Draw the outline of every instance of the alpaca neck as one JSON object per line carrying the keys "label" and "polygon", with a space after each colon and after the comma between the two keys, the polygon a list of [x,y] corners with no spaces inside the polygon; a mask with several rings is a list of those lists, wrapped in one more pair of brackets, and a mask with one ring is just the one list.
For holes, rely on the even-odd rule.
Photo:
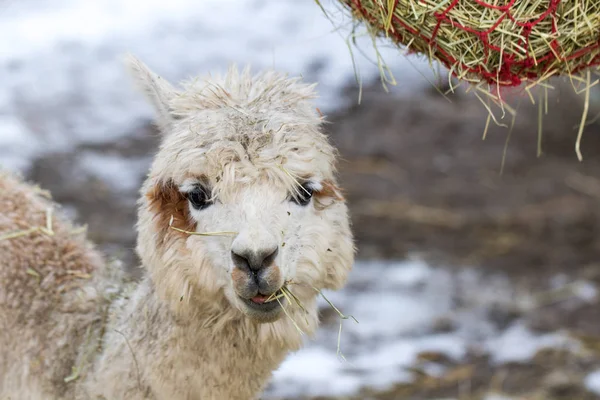
{"label": "alpaca neck", "polygon": [[[226,298],[205,300],[199,295],[175,308],[159,296],[150,278],[146,277],[131,291],[115,302],[113,309],[114,315],[105,335],[105,347],[97,363],[95,378],[95,391],[109,398],[117,398],[124,388],[118,388],[111,382],[120,382],[132,393],[154,393],[155,399],[251,399],[257,396],[267,384],[273,370],[277,368],[288,353],[302,347],[302,337],[290,319],[285,316],[274,323],[260,324],[251,321],[236,309],[229,305]],[[289,313],[306,333],[312,333],[317,325],[316,305],[312,301],[304,305],[309,309],[309,315],[300,315],[299,310],[289,309]]]}

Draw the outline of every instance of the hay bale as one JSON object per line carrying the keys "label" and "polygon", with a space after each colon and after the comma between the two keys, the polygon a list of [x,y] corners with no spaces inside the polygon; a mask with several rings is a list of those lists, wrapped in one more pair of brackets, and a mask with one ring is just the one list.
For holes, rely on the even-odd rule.
{"label": "hay bale", "polygon": [[[470,85],[488,110],[490,118],[499,124],[489,103],[499,106],[503,117],[506,110],[513,115],[513,125],[516,112],[504,101],[502,88],[523,86],[533,103],[535,98],[530,92],[531,87],[544,85],[544,95],[540,94],[538,102],[540,109],[538,136],[538,155],[541,155],[542,103],[547,113],[547,89],[552,86],[544,82],[554,76],[568,76],[576,93],[584,93],[584,107],[575,145],[577,156],[581,160],[580,144],[589,106],[590,90],[598,81],[592,82],[591,73],[600,71],[600,1],[594,0],[419,0],[338,0],[346,10],[350,10],[354,22],[366,24],[371,35],[388,38],[398,47],[423,55],[444,65],[455,78]],[[450,79],[450,92],[455,89]],[[486,98],[481,98],[478,93],[484,94]]]}
{"label": "hay bale", "polygon": [[396,44],[413,52],[424,54],[438,61],[460,80],[478,84],[482,82],[502,86],[519,86],[523,83],[532,81],[537,83],[556,75],[573,75],[583,70],[600,64],[600,2],[593,0],[461,0],[447,0],[442,2],[431,0],[339,0],[350,9],[355,20],[365,22],[372,33],[388,37]]}

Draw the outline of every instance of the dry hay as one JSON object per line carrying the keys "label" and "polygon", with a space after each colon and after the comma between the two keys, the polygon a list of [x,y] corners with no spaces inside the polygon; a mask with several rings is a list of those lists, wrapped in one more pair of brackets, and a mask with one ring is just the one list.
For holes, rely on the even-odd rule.
{"label": "dry hay", "polygon": [[202,232],[190,231],[179,228],[173,226],[175,219],[173,215],[171,215],[169,222],[169,228],[181,233],[184,233],[189,235],[204,236],[232,236],[237,235],[237,232],[228,231],[208,232]]}
{"label": "dry hay", "polygon": [[7,233],[0,234],[0,241],[8,240],[30,235],[31,234],[36,232],[40,232],[48,236],[54,236],[52,213],[53,213],[53,209],[49,206],[46,210],[46,226],[36,226],[21,230],[12,231]]}
{"label": "dry hay", "polygon": [[350,11],[355,29],[363,23],[372,37],[384,37],[400,48],[412,53],[424,55],[446,67],[449,72],[450,92],[456,89],[451,77],[467,84],[484,103],[494,121],[499,123],[491,108],[491,103],[497,105],[503,113],[508,110],[513,116],[515,112],[503,99],[503,88],[523,87],[534,103],[534,97],[529,90],[540,85],[544,90],[538,99],[542,111],[545,90],[551,87],[547,79],[556,76],[565,76],[569,78],[576,92],[585,94],[585,103],[576,146],[577,155],[581,159],[579,145],[588,110],[590,88],[598,82],[592,82],[591,73],[600,71],[600,2],[593,0],[448,0],[441,1],[426,0],[339,0],[345,11]]}
{"label": "dry hay", "polygon": [[[292,281],[287,281],[281,289],[274,293],[266,299],[266,302],[277,301],[287,317],[289,318],[297,330],[302,336],[304,333],[292,316],[287,310],[284,304],[280,299],[285,298],[290,306],[295,305],[306,315],[308,312],[298,297],[291,291],[290,286],[296,284]],[[341,350],[341,338],[343,326],[343,321],[351,319],[356,323],[359,321],[352,315],[346,315],[339,310],[325,295],[322,291],[314,287],[311,288],[326,301],[329,306],[333,309],[340,319],[337,342],[337,355],[346,362],[346,359]],[[305,322],[308,326],[308,321]]]}

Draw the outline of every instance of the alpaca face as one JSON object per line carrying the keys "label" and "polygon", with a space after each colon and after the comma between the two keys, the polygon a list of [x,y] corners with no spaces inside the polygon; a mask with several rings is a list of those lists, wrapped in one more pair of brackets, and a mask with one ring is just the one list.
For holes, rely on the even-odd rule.
{"label": "alpaca face", "polygon": [[[305,179],[294,191],[288,191],[286,185],[264,179],[220,191],[215,196],[211,184],[206,178],[200,179],[188,178],[178,189],[187,198],[188,221],[195,232],[206,233],[232,232],[230,236],[193,236],[182,239],[190,253],[191,271],[198,271],[198,276],[203,276],[202,269],[209,268],[230,303],[254,319],[266,322],[275,320],[282,315],[282,306],[287,306],[285,298],[269,301],[285,284],[294,293],[300,293],[304,297],[316,288],[323,288],[328,278],[328,261],[333,258],[333,253],[344,249],[340,242],[351,242],[348,232],[339,228],[340,218],[345,218],[345,209],[334,204],[332,199],[323,194],[325,184],[316,178]],[[212,281],[208,286],[198,279],[197,285],[213,287]],[[329,201],[328,207],[322,208],[320,201]]]}
{"label": "alpaca face", "polygon": [[273,322],[283,315],[282,307],[293,307],[285,296],[271,301],[284,286],[303,302],[312,302],[318,290],[325,288],[337,289],[343,285],[353,262],[354,250],[345,203],[336,184],[334,174],[334,150],[320,131],[320,117],[307,99],[313,94],[311,87],[275,74],[265,74],[254,77],[231,70],[222,81],[194,81],[178,92],[134,59],[133,70],[158,111],[158,121],[164,137],[144,188],[140,207],[138,252],[152,276],[156,286],[166,299],[174,301],[222,298],[231,306],[258,322]]}

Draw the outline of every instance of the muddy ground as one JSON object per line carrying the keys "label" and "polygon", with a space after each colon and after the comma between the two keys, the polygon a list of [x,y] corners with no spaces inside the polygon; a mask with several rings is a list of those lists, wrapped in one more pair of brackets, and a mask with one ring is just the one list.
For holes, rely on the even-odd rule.
{"label": "muddy ground", "polygon": [[[585,279],[600,284],[600,123],[592,123],[586,128],[582,143],[584,162],[577,161],[574,144],[582,109],[581,99],[566,84],[559,90],[550,92],[549,113],[543,119],[542,156],[537,158],[538,108],[523,101],[504,156],[508,130],[491,125],[484,142],[482,136],[487,114],[479,101],[471,95],[453,95],[450,102],[432,89],[408,99],[386,94],[376,82],[364,90],[362,103],[329,116],[328,130],[342,157],[339,167],[341,182],[349,202],[360,258],[402,258],[417,252],[434,263],[455,267],[471,266],[494,273],[508,273],[521,290],[540,291],[546,289],[556,274],[564,274],[567,281]],[[413,384],[398,386],[386,392],[359,394],[355,399],[424,399],[445,398],[482,399],[490,390],[519,396],[523,399],[560,399],[581,400],[599,398],[582,388],[584,375],[600,365],[600,310],[595,303],[574,305],[566,299],[557,297],[535,311],[523,316],[512,310],[501,310],[499,319],[508,320],[525,317],[530,326],[541,331],[567,329],[586,343],[585,351],[577,353],[552,350],[541,352],[530,364],[491,366],[484,357],[474,354],[458,366],[453,364],[446,375],[434,379],[425,374]],[[159,139],[150,124],[142,124],[126,139],[110,145],[83,145],[74,153],[49,155],[35,161],[27,176],[50,190],[57,201],[67,206],[80,221],[88,224],[90,237],[110,254],[134,264],[136,185],[116,188],[76,167],[83,154],[108,154],[148,164]],[[444,357],[436,354],[424,354],[423,359]],[[350,88],[346,95],[356,97],[356,89]],[[590,116],[600,111],[594,104]]]}

